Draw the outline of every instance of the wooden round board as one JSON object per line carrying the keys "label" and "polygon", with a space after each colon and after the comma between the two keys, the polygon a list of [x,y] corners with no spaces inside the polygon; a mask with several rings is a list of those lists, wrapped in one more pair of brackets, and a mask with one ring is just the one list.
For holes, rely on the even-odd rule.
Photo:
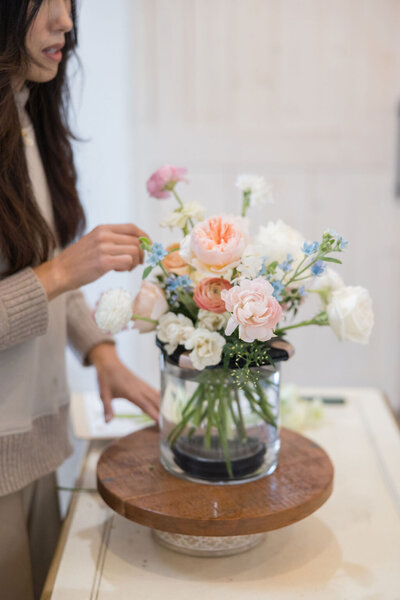
{"label": "wooden round board", "polygon": [[272,474],[253,482],[226,486],[193,483],[169,474],[162,466],[159,460],[159,433],[156,426],[139,431],[113,442],[101,455],[97,468],[97,482],[100,495],[113,510],[131,520],[152,528],[175,533],[202,536],[231,536],[252,534],[280,528],[305,518],[321,506],[330,496],[333,485],[333,466],[326,452],[319,446],[302,435],[286,429],[281,429],[281,448],[278,469]]}

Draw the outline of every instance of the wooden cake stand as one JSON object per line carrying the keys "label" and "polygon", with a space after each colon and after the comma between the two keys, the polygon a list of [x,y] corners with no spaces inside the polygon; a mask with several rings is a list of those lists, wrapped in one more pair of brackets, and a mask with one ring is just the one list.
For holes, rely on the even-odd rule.
{"label": "wooden cake stand", "polygon": [[321,447],[298,433],[285,429],[281,429],[281,448],[278,468],[274,473],[258,480],[233,486],[198,484],[171,475],[162,466],[159,460],[159,432],[155,426],[129,435],[114,442],[102,453],[97,466],[97,482],[100,495],[111,508],[128,519],[152,528],[159,542],[181,552],[198,555],[217,556],[237,553],[253,546],[264,537],[265,532],[287,526],[308,516],[320,507],[331,495],[333,484],[333,466],[327,454]]}

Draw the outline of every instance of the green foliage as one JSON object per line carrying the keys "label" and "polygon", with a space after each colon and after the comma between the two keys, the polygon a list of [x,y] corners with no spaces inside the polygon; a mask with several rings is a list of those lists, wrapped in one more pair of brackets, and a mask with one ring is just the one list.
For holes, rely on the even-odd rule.
{"label": "green foliage", "polygon": [[266,364],[274,364],[270,354],[270,348],[263,342],[256,340],[250,344],[241,340],[237,336],[236,339],[227,339],[226,343],[223,349],[223,366],[225,370],[229,370],[234,384],[239,388],[243,388],[248,384],[258,385],[259,374],[256,368]]}

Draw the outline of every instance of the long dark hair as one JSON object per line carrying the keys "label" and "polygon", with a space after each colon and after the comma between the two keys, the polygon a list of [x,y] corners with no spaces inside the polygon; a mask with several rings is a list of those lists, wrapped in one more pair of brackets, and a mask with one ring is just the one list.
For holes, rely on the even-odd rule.
{"label": "long dark hair", "polygon": [[[39,264],[48,259],[56,243],[54,236],[42,215],[34,198],[26,162],[19,118],[11,82],[16,77],[21,77],[29,64],[29,58],[25,45],[27,32],[39,9],[43,0],[0,0],[0,250],[8,268],[7,274],[12,274],[28,266]],[[26,108],[34,127],[37,142],[48,182],[54,213],[57,240],[62,247],[73,241],[78,234],[82,232],[85,224],[84,212],[79,200],[76,188],[76,176],[70,140],[74,137],[67,124],[67,111],[69,96],[66,80],[66,66],[69,55],[74,51],[77,39],[75,4],[73,0],[72,5],[72,17],[74,28],[66,34],[62,60],[55,78],[45,83],[28,82],[30,93]]]}

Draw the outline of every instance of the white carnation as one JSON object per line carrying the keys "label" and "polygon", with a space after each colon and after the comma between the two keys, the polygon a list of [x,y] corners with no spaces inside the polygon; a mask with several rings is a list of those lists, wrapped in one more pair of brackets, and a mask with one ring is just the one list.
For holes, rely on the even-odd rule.
{"label": "white carnation", "polygon": [[186,341],[192,334],[194,330],[193,322],[187,317],[181,314],[176,314],[169,312],[159,317],[159,324],[157,328],[157,336],[161,342],[166,343],[165,349],[169,355],[173,353],[179,344],[184,345]]}
{"label": "white carnation", "polygon": [[118,333],[126,327],[130,320],[132,315],[132,297],[128,292],[122,289],[113,289],[102,294],[95,312],[95,319],[97,324],[102,331],[114,334]]}
{"label": "white carnation", "polygon": [[255,175],[240,175],[236,181],[236,186],[243,192],[250,192],[250,206],[258,206],[267,202],[273,202],[272,190],[272,186],[265,181],[264,177]]}
{"label": "white carnation", "polygon": [[268,263],[275,261],[281,263],[286,260],[288,253],[294,260],[291,267],[295,268],[303,258],[303,253],[301,249],[305,240],[302,234],[285,223],[281,220],[274,222],[270,222],[265,226],[260,226],[259,231],[256,237],[256,241],[264,247],[268,261]]}
{"label": "white carnation", "polygon": [[223,346],[225,345],[225,338],[218,333],[210,331],[204,328],[197,328],[186,342],[185,345],[186,349],[192,350],[189,355],[195,368],[201,370],[208,366],[216,365],[220,362],[222,353]]}
{"label": "white carnation", "polygon": [[169,228],[177,227],[182,229],[186,226],[189,219],[193,221],[199,221],[203,219],[205,210],[203,206],[198,203],[193,201],[184,204],[173,212],[160,223],[161,227],[171,227]]}
{"label": "white carnation", "polygon": [[260,244],[249,244],[245,249],[242,255],[240,264],[237,266],[237,270],[241,275],[243,277],[247,278],[252,279],[256,278],[261,269],[263,265],[264,258],[266,257],[266,251],[265,247]]}
{"label": "white carnation", "polygon": [[330,302],[327,307],[327,312],[330,325],[340,341],[347,340],[362,343],[368,343],[374,322],[374,316],[372,306],[372,301],[368,291],[364,288],[360,287],[345,286],[333,292]]}
{"label": "white carnation", "polygon": [[217,313],[201,309],[200,308],[198,315],[198,325],[200,328],[204,328],[210,331],[217,331],[221,329],[225,328],[230,316],[230,314],[226,312],[224,313]]}

